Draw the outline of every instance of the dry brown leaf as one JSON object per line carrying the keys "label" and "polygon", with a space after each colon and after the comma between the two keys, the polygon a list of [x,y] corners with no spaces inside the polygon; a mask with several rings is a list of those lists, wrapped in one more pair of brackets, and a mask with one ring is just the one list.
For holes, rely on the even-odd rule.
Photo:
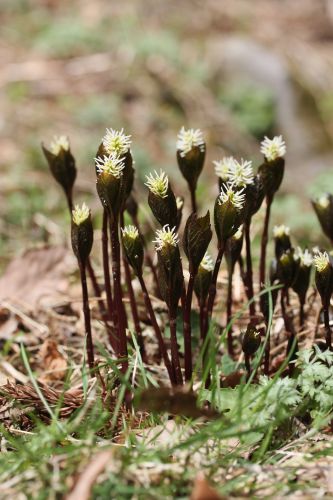
{"label": "dry brown leaf", "polygon": [[41,248],[28,250],[19,257],[15,258],[8,266],[4,274],[0,280],[0,300],[16,300],[20,301],[33,310],[41,301],[51,297],[55,297],[66,293],[68,286],[68,281],[65,277],[73,268],[75,262],[70,251],[61,246],[49,247],[45,246]]}
{"label": "dry brown leaf", "polygon": [[215,489],[211,487],[207,481],[202,472],[196,477],[193,489],[190,499],[193,500],[221,500],[224,498],[218,494]]}
{"label": "dry brown leaf", "polygon": [[111,458],[113,453],[112,450],[107,450],[99,453],[95,455],[85,469],[81,474],[78,479],[72,491],[67,498],[67,500],[88,500],[92,497],[90,495],[93,486],[100,473],[104,470]]}
{"label": "dry brown leaf", "polygon": [[67,361],[62,354],[58,351],[57,344],[55,341],[48,339],[42,345],[39,352],[40,367],[45,373],[39,379],[46,383],[59,380],[63,380],[66,374],[67,366]]}

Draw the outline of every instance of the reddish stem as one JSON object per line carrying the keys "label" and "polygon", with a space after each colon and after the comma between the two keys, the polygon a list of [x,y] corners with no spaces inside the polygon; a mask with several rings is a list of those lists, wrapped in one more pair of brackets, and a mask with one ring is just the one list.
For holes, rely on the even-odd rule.
{"label": "reddish stem", "polygon": [[249,303],[249,314],[251,319],[255,318],[256,313],[255,306],[255,302],[251,299],[253,299],[254,295],[253,280],[253,269],[252,265],[251,244],[250,232],[251,218],[244,226],[245,239],[246,247],[246,292],[249,301],[253,301]]}
{"label": "reddish stem", "polygon": [[91,322],[89,303],[87,282],[86,277],[86,272],[85,265],[79,261],[79,267],[81,279],[82,291],[83,309],[85,326],[86,342],[86,348],[88,364],[90,369],[94,369],[94,352],[92,339]]}
{"label": "reddish stem", "polygon": [[171,342],[171,357],[177,385],[183,385],[183,379],[181,370],[179,354],[177,338],[176,329],[176,311],[172,310],[172,308],[169,308],[169,322]]}
{"label": "reddish stem", "polygon": [[172,385],[176,385],[176,380],[174,375],[172,366],[169,357],[165,344],[164,340],[162,336],[160,328],[157,322],[148,291],[147,289],[142,275],[137,275],[141,286],[146,307],[153,327],[158,341],[159,347],[161,353]]}
{"label": "reddish stem", "polygon": [[192,376],[192,356],[191,333],[191,310],[193,293],[195,274],[190,272],[190,277],[189,279],[185,302],[183,321],[184,343],[185,369],[185,380],[187,381],[191,380]]}
{"label": "reddish stem", "polygon": [[261,248],[260,263],[259,276],[260,290],[264,289],[265,285],[266,273],[266,255],[268,239],[268,232],[269,228],[270,214],[273,197],[266,197],[266,212],[265,216],[264,225],[261,241]]}
{"label": "reddish stem", "polygon": [[126,323],[124,313],[124,309],[122,301],[121,276],[120,251],[119,232],[119,226],[118,217],[114,217],[111,221],[111,239],[112,261],[113,290],[114,292],[114,302],[115,306],[114,311],[114,324],[116,332],[117,332],[119,349],[119,357],[123,359],[122,366],[122,372],[126,373],[128,366],[128,359],[126,331]]}

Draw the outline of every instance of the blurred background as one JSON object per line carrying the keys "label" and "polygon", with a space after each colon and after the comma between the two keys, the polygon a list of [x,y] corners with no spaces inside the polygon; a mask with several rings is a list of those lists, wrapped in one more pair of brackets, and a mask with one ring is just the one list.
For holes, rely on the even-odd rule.
{"label": "blurred background", "polygon": [[[309,202],[310,195],[333,190],[333,1],[329,0],[197,0],[70,0],[0,0],[1,37],[0,42],[0,202],[1,262],[39,241],[59,242],[65,240],[68,218],[63,195],[51,178],[40,148],[41,140],[48,144],[54,135],[68,134],[79,170],[76,195],[78,201],[87,200],[96,214],[100,205],[95,194],[93,158],[106,127],[122,128],[133,137],[133,152],[137,169],[137,198],[146,200],[146,192],[142,185],[145,174],[154,169],[163,168],[169,173],[177,194],[186,193],[186,186],[178,171],[175,159],[176,135],[181,126],[202,129],[208,145],[208,154],[199,194],[201,202],[214,199],[217,191],[212,161],[226,154],[253,160],[255,167],[260,163],[259,144],[264,135],[283,134],[287,144],[287,166],[283,187],[273,210],[273,223],[287,223],[300,241],[319,242],[321,233]],[[260,213],[256,218],[259,229],[263,218]]]}

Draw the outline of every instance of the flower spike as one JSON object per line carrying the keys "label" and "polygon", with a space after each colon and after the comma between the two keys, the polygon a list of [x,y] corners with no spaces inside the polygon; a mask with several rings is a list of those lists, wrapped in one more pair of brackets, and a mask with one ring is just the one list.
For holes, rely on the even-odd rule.
{"label": "flower spike", "polygon": [[155,169],[154,173],[155,175],[152,174],[146,175],[147,182],[145,184],[149,189],[152,193],[161,198],[166,198],[168,195],[168,190],[169,182],[168,177],[164,171],[160,170],[159,175]]}
{"label": "flower spike", "polygon": [[125,167],[125,162],[114,153],[109,156],[104,155],[104,158],[99,157],[95,158],[97,173],[99,174],[103,173],[107,173],[118,179],[123,175],[123,171]]}
{"label": "flower spike", "polygon": [[182,127],[178,135],[177,145],[177,149],[180,153],[180,157],[185,157],[187,153],[188,153],[195,147],[199,148],[200,151],[203,152],[205,151],[205,143],[201,129],[186,129]]}
{"label": "flower spike", "polygon": [[268,161],[273,161],[279,158],[283,158],[286,153],[286,146],[284,141],[282,135],[278,136],[275,136],[272,140],[265,136],[264,140],[262,141],[260,151],[265,157]]}
{"label": "flower spike", "polygon": [[124,135],[124,130],[123,128],[119,131],[112,129],[106,129],[106,133],[102,140],[103,145],[106,152],[110,155],[114,154],[117,156],[121,156],[127,153],[130,148],[131,144],[131,135]]}

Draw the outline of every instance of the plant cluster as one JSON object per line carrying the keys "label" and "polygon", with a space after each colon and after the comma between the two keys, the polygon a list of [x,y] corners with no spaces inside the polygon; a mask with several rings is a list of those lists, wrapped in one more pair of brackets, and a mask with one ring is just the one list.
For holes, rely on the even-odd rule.
{"label": "plant cluster", "polygon": [[[95,157],[96,187],[103,211],[102,240],[103,283],[98,281],[90,258],[93,241],[93,227],[89,207],[73,205],[73,190],[77,171],[67,137],[56,137],[49,148],[42,147],[53,176],[63,188],[71,215],[71,237],[73,250],[80,270],[86,335],[86,353],[90,370],[96,369],[86,273],[88,272],[108,337],[110,349],[118,361],[124,375],[128,370],[129,346],[133,343],[128,331],[133,331],[143,360],[147,361],[144,337],[138,313],[138,298],[135,294],[132,281],[134,275],[140,284],[146,309],[158,343],[160,356],[163,361],[172,385],[180,385],[193,379],[193,366],[199,364],[193,353],[193,325],[194,295],[197,299],[199,314],[202,376],[208,388],[211,374],[209,352],[212,335],[213,313],[218,304],[226,304],[226,317],[227,353],[233,358],[238,345],[243,349],[248,377],[251,376],[251,360],[264,338],[264,351],[263,374],[270,375],[270,333],[273,313],[279,297],[282,317],[288,337],[287,357],[294,367],[297,348],[297,328],[302,329],[305,321],[307,293],[310,285],[313,262],[315,269],[315,281],[322,303],[326,334],[326,348],[331,350],[331,334],[329,316],[329,306],[333,288],[333,269],[330,255],[325,251],[294,248],[291,241],[289,227],[277,226],[273,230],[275,254],[267,272],[267,249],[271,208],[284,176],[286,145],[281,135],[271,139],[265,138],[261,144],[262,162],[255,172],[251,161],[226,156],[214,162],[218,190],[214,205],[212,230],[210,212],[199,213],[197,198],[197,184],[205,163],[206,143],[201,130],[181,128],[176,146],[176,157],[179,168],[188,185],[190,196],[190,215],[184,222],[182,217],[185,200],[177,196],[166,173],[154,171],[147,176],[148,204],[158,224],[153,242],[157,258],[152,257],[138,219],[139,208],[133,188],[135,174],[131,149],[131,137],[120,130],[107,129]],[[232,330],[233,316],[233,275],[236,264],[239,264],[248,304],[248,324],[245,332],[236,340]],[[256,295],[251,246],[251,222],[265,200],[266,208],[261,243],[258,287]],[[328,195],[312,202],[325,234],[333,241],[333,195]],[[169,343],[152,303],[153,291],[165,302],[168,313]],[[226,297],[220,297],[217,287],[223,257],[227,263],[228,281]],[[297,324],[288,310],[291,291],[295,292],[299,301],[299,320]],[[218,256],[213,260],[207,252],[215,232]],[[147,268],[153,278],[152,291],[147,288]],[[132,321],[124,304],[125,294],[129,300]],[[184,362],[178,347],[182,339],[184,344]],[[245,239],[245,266],[241,251]],[[182,325],[181,338],[177,324],[181,317]],[[125,225],[125,217],[131,219],[131,224]]]}

